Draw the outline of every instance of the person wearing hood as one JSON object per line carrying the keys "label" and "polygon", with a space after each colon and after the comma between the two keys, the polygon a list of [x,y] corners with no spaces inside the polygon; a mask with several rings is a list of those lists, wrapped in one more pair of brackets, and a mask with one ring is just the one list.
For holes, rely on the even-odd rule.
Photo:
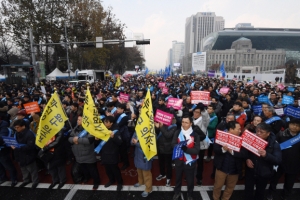
{"label": "person wearing hood", "polygon": [[[264,196],[266,187],[268,183],[274,174],[274,166],[279,165],[282,160],[282,155],[279,143],[277,143],[275,134],[272,131],[271,126],[263,122],[257,125],[256,130],[256,135],[262,139],[268,142],[265,149],[259,149],[258,152],[259,156],[249,151],[248,152],[246,158],[245,188],[245,193],[244,200],[264,200],[265,198]],[[256,187],[255,195],[254,192],[254,187]]]}

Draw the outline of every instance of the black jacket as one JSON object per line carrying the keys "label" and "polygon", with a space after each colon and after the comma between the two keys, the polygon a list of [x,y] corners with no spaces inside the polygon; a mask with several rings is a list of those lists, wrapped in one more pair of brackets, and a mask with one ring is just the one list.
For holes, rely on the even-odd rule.
{"label": "black jacket", "polygon": [[228,152],[223,153],[221,145],[215,143],[213,146],[215,155],[214,158],[214,166],[219,170],[221,170],[225,163],[224,161],[225,157],[229,155],[229,156],[233,157],[234,161],[234,162],[230,164],[234,165],[231,167],[235,167],[237,169],[237,173],[235,174],[239,174],[242,170],[242,164],[247,155],[247,150],[243,148],[240,149],[240,152],[238,152],[234,151],[233,155]]}
{"label": "black jacket", "polygon": [[[292,147],[282,150],[282,162],[280,166],[282,167],[285,173],[293,174],[297,174],[299,172],[300,166],[300,143],[297,143],[292,146]],[[289,129],[287,129],[283,131],[278,133],[276,136],[276,141],[277,139],[278,143],[282,143],[296,136],[292,136],[290,133]]]}
{"label": "black jacket", "polygon": [[282,160],[282,155],[280,147],[281,146],[277,143],[275,135],[271,132],[267,140],[268,144],[265,150],[267,152],[265,157],[260,157],[256,155],[249,151],[248,150],[248,154],[247,158],[251,160],[254,164],[254,168],[247,168],[250,170],[254,170],[254,173],[259,176],[263,178],[271,178],[274,172],[273,168],[274,164],[275,166],[280,164]]}
{"label": "black jacket", "polygon": [[[121,145],[122,141],[121,136],[119,131],[117,131],[114,135],[114,137],[109,139],[102,148],[101,152],[100,150],[102,164],[116,164],[118,163],[119,153],[119,146]],[[113,125],[109,130],[115,131],[113,130],[118,130],[119,128],[116,124],[113,124]]]}
{"label": "black jacket", "polygon": [[172,127],[169,129],[168,130],[168,126],[164,125],[162,127],[158,128],[156,128],[156,132],[159,136],[160,132],[162,133],[160,137],[157,140],[157,144],[158,152],[161,154],[171,154],[173,153],[172,142],[173,136],[177,129],[177,125]]}
{"label": "black jacket", "polygon": [[16,139],[19,144],[24,144],[26,145],[19,147],[21,148],[15,148],[14,151],[14,155],[16,160],[20,165],[21,167],[26,166],[34,162],[36,158],[37,154],[37,152],[35,146],[35,134],[30,130],[26,128],[23,131],[15,133],[16,135]]}
{"label": "black jacket", "polygon": [[6,147],[6,146],[3,140],[2,136],[8,136],[9,133],[8,128],[9,125],[8,122],[1,120],[0,123],[0,146],[2,147],[0,151],[0,156],[2,155],[6,156],[5,155],[9,154],[10,150],[10,148]]}

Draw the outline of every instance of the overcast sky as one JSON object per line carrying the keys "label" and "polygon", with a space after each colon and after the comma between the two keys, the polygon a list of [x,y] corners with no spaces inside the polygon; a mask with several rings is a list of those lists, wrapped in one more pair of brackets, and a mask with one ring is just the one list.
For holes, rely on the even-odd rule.
{"label": "overcast sky", "polygon": [[180,42],[184,42],[184,31],[186,18],[198,12],[215,12],[217,16],[222,16],[225,20],[225,28],[232,28],[238,23],[251,23],[256,27],[296,28],[300,28],[300,0],[250,0],[246,1],[242,0],[102,0],[103,4],[105,8],[111,6],[116,17],[126,24],[131,31],[136,32],[143,33],[145,39],[151,39],[151,45],[145,45],[145,52],[146,66],[150,69],[158,70],[165,67],[167,58],[167,52],[171,47],[172,41],[176,40]]}

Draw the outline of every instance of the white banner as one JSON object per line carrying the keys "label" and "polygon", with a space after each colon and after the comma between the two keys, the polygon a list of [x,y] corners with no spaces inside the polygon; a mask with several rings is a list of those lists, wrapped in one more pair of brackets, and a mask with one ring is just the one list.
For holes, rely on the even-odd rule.
{"label": "white banner", "polygon": [[192,58],[192,67],[194,71],[202,71],[206,70],[206,52],[196,52],[198,53],[193,53]]}

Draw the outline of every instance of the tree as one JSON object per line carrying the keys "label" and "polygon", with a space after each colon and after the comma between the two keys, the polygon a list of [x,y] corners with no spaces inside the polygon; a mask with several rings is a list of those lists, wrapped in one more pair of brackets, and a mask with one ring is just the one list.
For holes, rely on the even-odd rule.
{"label": "tree", "polygon": [[218,63],[212,65],[211,64],[210,69],[213,70],[217,71],[219,69],[220,65],[221,64],[216,64]]}

